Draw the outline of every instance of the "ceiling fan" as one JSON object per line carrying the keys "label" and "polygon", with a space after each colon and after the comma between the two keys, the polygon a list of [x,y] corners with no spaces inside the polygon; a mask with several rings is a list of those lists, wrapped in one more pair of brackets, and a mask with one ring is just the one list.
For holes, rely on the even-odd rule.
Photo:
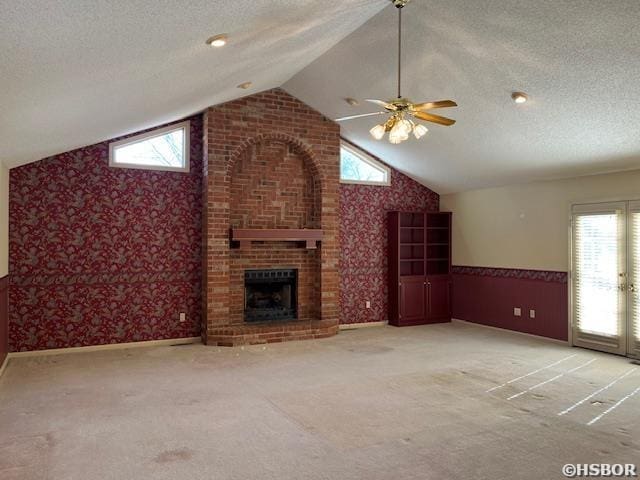
{"label": "ceiling fan", "polygon": [[389,132],[389,143],[397,144],[408,139],[412,132],[417,140],[429,131],[424,125],[415,123],[412,118],[418,119],[446,126],[454,125],[454,120],[427,112],[433,109],[453,107],[458,106],[453,100],[447,100],[419,103],[414,103],[401,95],[401,63],[402,41],[402,10],[411,0],[390,0],[398,10],[398,71],[397,76],[398,90],[396,99],[387,101],[368,99],[366,101],[377,104],[386,110],[371,113],[349,116],[335,119],[339,122],[359,118],[384,114],[389,114],[387,121],[373,127],[370,132],[373,137],[378,140],[382,139],[385,133]]}

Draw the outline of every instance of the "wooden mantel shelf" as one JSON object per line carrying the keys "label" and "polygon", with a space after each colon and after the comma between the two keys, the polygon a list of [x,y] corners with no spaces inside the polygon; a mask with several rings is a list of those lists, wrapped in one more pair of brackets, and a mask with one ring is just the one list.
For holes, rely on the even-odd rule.
{"label": "wooden mantel shelf", "polygon": [[239,229],[235,228],[231,230],[231,240],[239,242],[241,248],[251,248],[251,241],[277,241],[306,242],[306,249],[317,249],[317,243],[321,241],[323,236],[323,231],[320,229]]}

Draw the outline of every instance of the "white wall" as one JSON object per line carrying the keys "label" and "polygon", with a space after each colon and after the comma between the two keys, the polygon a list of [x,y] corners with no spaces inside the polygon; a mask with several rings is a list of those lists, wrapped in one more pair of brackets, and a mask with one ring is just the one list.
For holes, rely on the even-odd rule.
{"label": "white wall", "polygon": [[0,161],[0,279],[8,274],[8,215],[9,193],[9,170]]}
{"label": "white wall", "polygon": [[567,271],[569,267],[568,252],[569,218],[571,204],[615,200],[640,199],[640,169],[636,171],[576,178],[477,190],[441,196],[441,211],[453,211],[453,265],[460,265]]}

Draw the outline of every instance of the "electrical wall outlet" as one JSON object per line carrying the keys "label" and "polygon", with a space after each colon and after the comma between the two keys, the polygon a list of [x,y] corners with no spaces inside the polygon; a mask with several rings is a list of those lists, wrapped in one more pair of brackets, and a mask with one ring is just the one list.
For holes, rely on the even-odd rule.
{"label": "electrical wall outlet", "polygon": [[366,301],[365,307],[368,309],[372,308],[371,307],[371,303],[370,301]]}
{"label": "electrical wall outlet", "polygon": [[529,312],[529,317],[533,319],[536,318],[536,311],[534,309],[530,309]]}
{"label": "electrical wall outlet", "polygon": [[179,319],[180,323],[182,323],[186,322],[186,313],[182,312],[179,315]]}
{"label": "electrical wall outlet", "polygon": [[514,307],[513,312],[514,316],[519,317],[521,316],[521,308],[517,307]]}

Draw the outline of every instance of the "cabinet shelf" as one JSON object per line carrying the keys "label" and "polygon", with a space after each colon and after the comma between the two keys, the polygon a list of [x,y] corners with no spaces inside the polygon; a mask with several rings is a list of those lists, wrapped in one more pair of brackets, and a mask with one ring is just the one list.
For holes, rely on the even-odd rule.
{"label": "cabinet shelf", "polygon": [[389,325],[404,326],[446,322],[451,321],[451,212],[406,212],[394,211],[389,213],[389,228],[388,232],[389,246],[389,278]]}

